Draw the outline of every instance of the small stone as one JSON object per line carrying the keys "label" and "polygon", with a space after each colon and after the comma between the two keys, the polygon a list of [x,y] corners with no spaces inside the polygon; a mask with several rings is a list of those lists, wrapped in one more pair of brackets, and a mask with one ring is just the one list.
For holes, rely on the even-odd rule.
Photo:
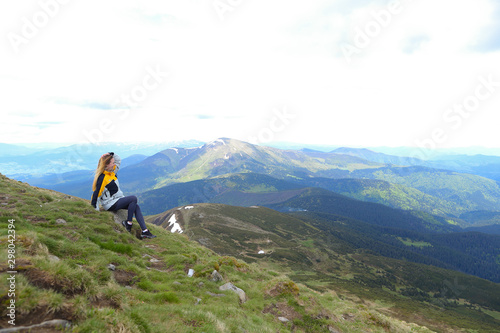
{"label": "small stone", "polygon": [[223,281],[223,278],[221,274],[216,270],[214,270],[211,275],[211,281],[216,282]]}
{"label": "small stone", "polygon": [[223,294],[219,294],[213,293],[209,291],[206,292],[206,293],[211,296],[214,297],[224,297],[227,295]]}
{"label": "small stone", "polygon": [[109,270],[114,271],[115,271],[116,267],[115,265],[111,264],[110,263],[107,267]]}
{"label": "small stone", "polygon": [[283,317],[278,317],[278,321],[279,320],[284,323],[290,322],[289,321],[287,318]]}
{"label": "small stone", "polygon": [[60,218],[56,220],[56,223],[59,224],[67,224],[67,221],[61,218]]}

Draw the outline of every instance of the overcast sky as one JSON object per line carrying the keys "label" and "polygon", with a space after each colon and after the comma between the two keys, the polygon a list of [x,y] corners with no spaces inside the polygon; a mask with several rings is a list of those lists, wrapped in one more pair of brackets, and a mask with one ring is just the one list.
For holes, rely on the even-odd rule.
{"label": "overcast sky", "polygon": [[190,139],[209,141],[221,136],[257,143],[277,141],[353,146],[422,146],[439,148],[473,146],[500,147],[500,2],[491,0],[403,0],[399,1],[331,0],[203,0],[138,1],[41,0],[37,1],[1,1],[0,19],[2,29],[0,75],[2,126],[0,143],[55,142],[65,143],[114,141],[125,142],[151,141],[162,142]]}

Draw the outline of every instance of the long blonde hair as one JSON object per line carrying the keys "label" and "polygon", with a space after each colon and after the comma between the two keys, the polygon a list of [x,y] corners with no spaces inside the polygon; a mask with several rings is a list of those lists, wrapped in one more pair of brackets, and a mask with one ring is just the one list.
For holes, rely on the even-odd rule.
{"label": "long blonde hair", "polygon": [[106,156],[102,156],[99,160],[97,168],[94,175],[94,179],[92,187],[92,191],[95,191],[98,177],[104,172],[106,167],[110,162],[113,157],[114,159],[114,156],[112,155],[104,155]]}

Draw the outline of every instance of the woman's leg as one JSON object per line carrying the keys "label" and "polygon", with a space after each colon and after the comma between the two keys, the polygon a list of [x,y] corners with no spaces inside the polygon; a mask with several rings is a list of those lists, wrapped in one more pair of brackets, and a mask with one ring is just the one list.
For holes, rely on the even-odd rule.
{"label": "woman's leg", "polygon": [[147,229],[141,210],[139,205],[136,205],[135,214],[135,216],[140,226],[143,231]]}
{"label": "woman's leg", "polygon": [[127,221],[132,222],[133,216],[135,212],[137,204],[137,197],[135,196],[128,196],[121,198],[114,204],[108,209],[111,211],[116,211],[122,209],[127,209],[128,211]]}
{"label": "woman's leg", "polygon": [[137,196],[128,196],[119,199],[115,204],[110,207],[109,211],[116,211],[120,209],[128,209],[128,214],[127,221],[132,222],[134,214],[142,230],[147,229],[144,220],[142,213],[139,206],[137,204]]}

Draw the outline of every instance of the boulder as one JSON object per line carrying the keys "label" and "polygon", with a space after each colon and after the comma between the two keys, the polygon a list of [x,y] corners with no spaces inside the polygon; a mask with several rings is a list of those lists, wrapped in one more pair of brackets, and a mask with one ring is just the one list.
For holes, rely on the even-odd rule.
{"label": "boulder", "polygon": [[121,225],[122,221],[126,221],[128,217],[128,210],[124,209],[122,209],[115,212],[113,212],[114,220],[117,223]]}
{"label": "boulder", "polygon": [[219,290],[223,291],[230,290],[238,294],[241,303],[245,303],[247,301],[247,297],[245,292],[241,289],[237,287],[231,283],[227,283],[220,287],[219,286]]}

